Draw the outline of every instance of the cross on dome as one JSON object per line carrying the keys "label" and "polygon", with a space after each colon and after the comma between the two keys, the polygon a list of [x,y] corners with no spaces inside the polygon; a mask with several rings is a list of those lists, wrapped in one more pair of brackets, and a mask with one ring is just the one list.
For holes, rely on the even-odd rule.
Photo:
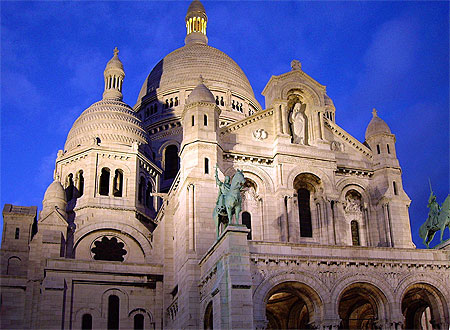
{"label": "cross on dome", "polygon": [[117,56],[119,52],[119,51],[117,47],[115,47],[113,51],[114,52],[114,56]]}
{"label": "cross on dome", "polygon": [[377,112],[377,111],[374,107],[372,111],[373,117],[378,117]]}

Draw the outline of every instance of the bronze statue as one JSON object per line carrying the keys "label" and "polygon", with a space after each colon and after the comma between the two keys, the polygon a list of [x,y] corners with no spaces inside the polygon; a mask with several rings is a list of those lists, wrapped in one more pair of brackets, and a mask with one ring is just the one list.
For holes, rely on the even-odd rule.
{"label": "bronze statue", "polygon": [[447,197],[441,207],[439,205],[436,200],[436,197],[433,192],[431,188],[431,182],[430,185],[430,189],[431,191],[427,207],[430,209],[428,215],[427,219],[424,224],[420,227],[419,232],[420,237],[423,239],[423,243],[429,248],[429,243],[433,240],[434,236],[437,231],[441,230],[440,240],[442,243],[445,228],[448,227],[450,231],[450,193]]}
{"label": "bronze statue", "polygon": [[242,201],[240,192],[245,182],[245,178],[241,170],[237,170],[230,183],[230,177],[226,176],[223,183],[219,180],[218,175],[217,164],[216,166],[215,175],[216,183],[219,187],[219,193],[213,213],[213,218],[215,223],[217,238],[219,237],[219,229],[222,222],[226,226],[231,223],[233,223],[233,214],[235,217],[235,223],[237,224],[239,220],[239,215],[241,211],[241,203]]}

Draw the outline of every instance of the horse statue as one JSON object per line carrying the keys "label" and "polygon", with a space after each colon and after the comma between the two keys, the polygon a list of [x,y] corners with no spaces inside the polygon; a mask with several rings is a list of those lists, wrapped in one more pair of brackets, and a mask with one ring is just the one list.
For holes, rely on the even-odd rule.
{"label": "horse statue", "polygon": [[[440,240],[442,243],[445,228],[450,228],[450,193],[446,198],[441,207],[440,207],[432,190],[428,202],[429,213],[427,219],[424,224],[420,227],[419,232],[419,236],[423,239],[423,243],[429,248],[429,244],[433,239],[437,231],[441,230]],[[431,190],[431,183],[430,188]]]}
{"label": "horse statue", "polygon": [[220,225],[223,224],[226,226],[229,224],[233,224],[233,214],[235,218],[235,224],[237,224],[239,220],[239,215],[241,211],[241,191],[245,182],[245,179],[242,171],[238,170],[230,181],[230,177],[226,176],[224,182],[220,181],[218,177],[217,166],[216,167],[215,177],[216,179],[216,183],[219,187],[219,193],[213,213],[213,218],[215,223],[217,239],[219,238],[219,233]]}

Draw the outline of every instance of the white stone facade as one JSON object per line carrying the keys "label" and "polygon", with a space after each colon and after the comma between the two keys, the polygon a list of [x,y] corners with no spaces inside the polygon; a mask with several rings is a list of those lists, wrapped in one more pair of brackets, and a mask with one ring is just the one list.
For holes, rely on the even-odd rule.
{"label": "white stone facade", "polygon": [[[103,99],[85,110],[73,125],[63,150],[58,151],[53,181],[45,194],[42,211],[37,216],[35,207],[23,207],[6,204],[3,211],[4,223],[1,253],[1,329],[79,329],[83,328],[158,329],[281,329],[288,328],[347,329],[448,329],[450,322],[450,249],[444,244],[440,249],[417,250],[412,242],[408,210],[410,201],[402,186],[401,169],[395,153],[395,137],[375,109],[363,144],[335,123],[335,108],[324,87],[302,71],[300,62],[293,60],[291,72],[271,77],[264,90],[266,109],[261,108],[245,75],[236,63],[224,53],[207,45],[207,16],[202,4],[194,0],[188,8],[186,45],[166,56],[150,73],[133,108],[122,102],[122,89],[125,73],[116,51],[106,67]],[[229,225],[217,239],[212,215],[218,193],[215,176],[216,164],[220,181],[242,169],[246,180],[242,196],[242,211],[238,225]]]}

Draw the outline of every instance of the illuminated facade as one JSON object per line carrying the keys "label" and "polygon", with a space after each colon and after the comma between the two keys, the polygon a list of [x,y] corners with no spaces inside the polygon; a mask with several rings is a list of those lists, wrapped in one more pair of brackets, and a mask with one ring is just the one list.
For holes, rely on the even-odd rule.
{"label": "illuminated facade", "polygon": [[[165,56],[151,71],[144,83],[134,108],[121,101],[125,71],[116,49],[104,72],[105,86],[103,98],[81,113],[69,133],[63,150],[58,151],[53,182],[45,193],[42,211],[37,215],[36,207],[5,205],[1,263],[1,328],[130,329],[228,329],[343,328],[358,329],[449,328],[450,300],[450,251],[447,246],[430,250],[417,250],[412,242],[408,211],[410,201],[402,186],[401,169],[395,152],[395,137],[374,109],[363,144],[337,125],[333,103],[326,93],[326,88],[304,72],[299,61],[292,61],[290,71],[270,78],[263,92],[266,108],[261,107],[245,74],[233,60],[218,49],[209,46],[206,32],[208,19],[203,5],[196,0],[189,5],[185,20],[187,33],[184,46]],[[242,169],[246,179],[242,197],[241,225],[227,227],[217,241],[212,215],[218,192],[215,174],[216,163],[220,181]]]}

